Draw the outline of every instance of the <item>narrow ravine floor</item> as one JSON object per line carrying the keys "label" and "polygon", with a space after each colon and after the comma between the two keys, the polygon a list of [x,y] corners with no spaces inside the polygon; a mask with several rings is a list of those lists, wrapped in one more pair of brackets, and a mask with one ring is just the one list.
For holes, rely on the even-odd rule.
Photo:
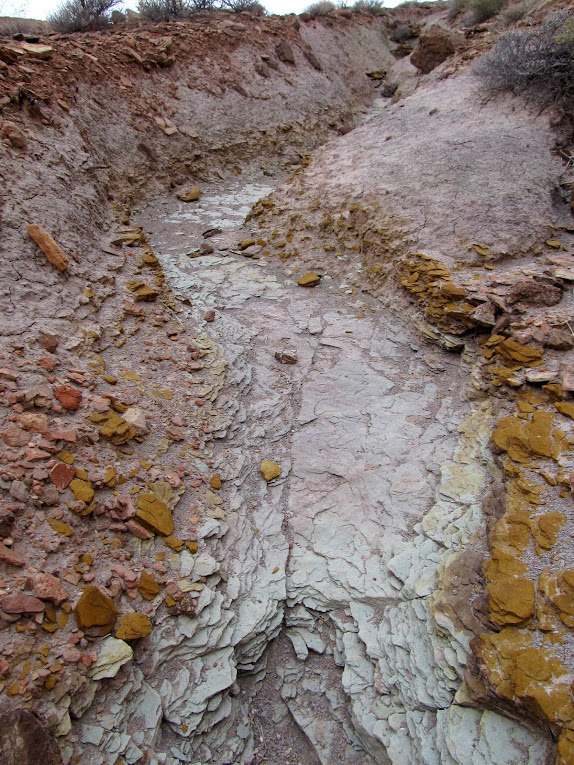
{"label": "narrow ravine floor", "polygon": [[[195,321],[215,309],[215,321],[204,328],[221,346],[228,363],[226,396],[235,400],[235,420],[225,438],[215,446],[216,462],[227,487],[226,507],[241,517],[218,544],[221,558],[242,583],[235,605],[237,641],[246,645],[249,671],[249,643],[270,619],[270,608],[281,612],[286,599],[289,605],[286,631],[299,657],[284,665],[286,645],[271,654],[265,688],[292,686],[288,694],[276,692],[275,710],[263,710],[256,697],[249,702],[253,717],[267,712],[265,744],[253,742],[269,762],[337,762],[353,764],[382,761],[375,750],[373,760],[353,730],[352,715],[341,686],[341,662],[333,659],[337,640],[331,617],[344,621],[351,601],[367,602],[375,615],[397,595],[384,573],[384,564],[412,535],[414,526],[432,505],[441,463],[451,457],[457,438],[457,428],[466,413],[465,387],[458,357],[422,344],[408,320],[364,294],[356,294],[326,274],[319,287],[307,290],[296,285],[297,274],[276,259],[249,260],[235,249],[251,232],[241,225],[252,204],[272,189],[264,182],[219,184],[204,191],[200,202],[193,206],[167,199],[139,215],[175,292],[188,298]],[[263,458],[276,460],[283,470],[280,479],[266,486],[257,466]],[[297,351],[297,364],[279,364],[273,354],[286,349]],[[293,733],[293,716],[313,745],[305,756],[303,742]],[[245,526],[249,524],[259,553],[244,548]],[[320,672],[302,661],[310,649],[321,660]],[[206,240],[215,248],[211,255],[188,256]],[[318,629],[308,608],[330,615]],[[202,233],[211,228],[222,228],[222,233],[204,240]],[[270,741],[271,731],[281,731],[278,742]],[[269,638],[279,627],[272,616]]]}

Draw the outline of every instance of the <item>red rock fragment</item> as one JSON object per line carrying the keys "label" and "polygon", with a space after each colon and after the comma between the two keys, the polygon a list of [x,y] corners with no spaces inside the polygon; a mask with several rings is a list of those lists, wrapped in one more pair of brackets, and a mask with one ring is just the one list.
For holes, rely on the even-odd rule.
{"label": "red rock fragment", "polygon": [[11,614],[34,613],[41,613],[45,608],[45,604],[39,599],[33,596],[20,593],[6,596],[0,601],[0,606],[5,613]]}
{"label": "red rock fragment", "polygon": [[55,336],[48,333],[40,332],[40,333],[37,339],[38,343],[48,352],[53,353],[58,349],[59,339]]}
{"label": "red rock fragment", "polygon": [[60,403],[63,408],[70,411],[77,411],[82,400],[82,391],[67,385],[64,385],[54,388],[54,395]]}
{"label": "red rock fragment", "polygon": [[67,429],[63,430],[48,430],[44,433],[44,437],[50,441],[57,441],[62,440],[71,443],[75,443],[77,439],[77,431],[73,429]]}
{"label": "red rock fragment", "polygon": [[40,573],[31,577],[30,582],[36,596],[42,600],[48,600],[58,607],[69,598],[68,594],[61,584],[58,578],[49,574],[44,573]]}
{"label": "red rock fragment", "polygon": [[17,567],[23,567],[25,564],[25,559],[21,555],[17,553],[13,550],[0,543],[0,561],[4,562]]}
{"label": "red rock fragment", "polygon": [[50,479],[55,486],[60,489],[65,489],[75,477],[75,469],[73,466],[63,463],[59,463],[50,471]]}
{"label": "red rock fragment", "polygon": [[142,526],[134,520],[128,520],[125,525],[128,531],[129,531],[135,536],[143,540],[151,539],[153,535]]}
{"label": "red rock fragment", "polygon": [[37,448],[28,448],[25,453],[25,459],[29,461],[33,461],[37,460],[46,459],[50,457],[50,453],[41,449]]}
{"label": "red rock fragment", "polygon": [[48,421],[47,419],[47,415],[42,413],[24,412],[18,417],[21,427],[26,431],[38,433],[46,433]]}
{"label": "red rock fragment", "polygon": [[26,445],[29,441],[30,436],[27,432],[15,425],[9,425],[1,434],[2,439],[7,446],[14,447],[21,447]]}
{"label": "red rock fragment", "polygon": [[215,312],[214,310],[210,310],[205,313],[203,318],[206,322],[210,323],[214,321],[215,319]]}
{"label": "red rock fragment", "polygon": [[43,368],[48,371],[53,371],[56,364],[55,360],[48,356],[42,356],[36,361],[37,365]]}

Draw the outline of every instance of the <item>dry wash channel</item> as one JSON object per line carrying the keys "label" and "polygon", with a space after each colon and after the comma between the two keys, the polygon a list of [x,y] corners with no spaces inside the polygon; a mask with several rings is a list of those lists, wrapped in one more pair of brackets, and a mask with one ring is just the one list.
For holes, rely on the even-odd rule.
{"label": "dry wash channel", "polygon": [[[574,471],[572,295],[574,230],[563,191],[571,178],[556,152],[553,114],[531,114],[517,98],[483,99],[466,63],[493,42],[495,25],[465,36],[450,30],[443,63],[431,59],[450,25],[444,7],[420,5],[379,16],[336,14],[324,19],[208,15],[189,22],[50,38],[39,60],[18,41],[0,45],[1,166],[2,292],[0,507],[0,750],[7,762],[59,764],[375,765],[566,765],[574,760],[572,487]],[[388,37],[400,22],[417,33],[416,54]]]}

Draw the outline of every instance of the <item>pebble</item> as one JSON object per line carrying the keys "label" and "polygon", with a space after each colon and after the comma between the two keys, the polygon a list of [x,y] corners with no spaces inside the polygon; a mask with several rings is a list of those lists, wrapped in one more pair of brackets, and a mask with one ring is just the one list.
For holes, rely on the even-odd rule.
{"label": "pebble", "polygon": [[268,482],[279,476],[281,473],[281,469],[278,463],[271,460],[266,459],[261,462],[260,467],[260,471],[265,480]]}

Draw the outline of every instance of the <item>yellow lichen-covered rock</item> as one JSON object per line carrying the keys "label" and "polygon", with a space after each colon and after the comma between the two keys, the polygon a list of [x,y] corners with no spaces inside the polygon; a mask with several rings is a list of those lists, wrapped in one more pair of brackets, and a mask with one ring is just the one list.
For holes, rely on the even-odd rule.
{"label": "yellow lichen-covered rock", "polygon": [[115,445],[120,445],[125,443],[136,436],[136,431],[122,416],[114,412],[103,414],[95,414],[91,416],[91,421],[97,425],[101,435],[109,439]]}
{"label": "yellow lichen-covered rock", "polygon": [[530,345],[522,345],[511,337],[507,338],[501,335],[492,335],[482,346],[483,353],[486,358],[491,359],[496,353],[508,363],[515,362],[522,366],[533,367],[541,366],[542,362],[543,350]]}
{"label": "yellow lichen-covered rock", "polygon": [[[456,285],[450,281],[446,281],[441,284],[440,289],[440,293],[450,298],[465,298],[467,295],[467,291],[464,287],[460,287]],[[472,306],[472,310],[474,310],[474,306]]]}
{"label": "yellow lichen-covered rock", "polygon": [[201,189],[197,186],[190,186],[192,187],[187,187],[177,192],[177,195],[180,200],[186,202],[199,201],[201,194]]}
{"label": "yellow lichen-covered rock", "polygon": [[556,511],[552,511],[535,517],[531,519],[530,526],[538,552],[538,548],[545,550],[550,550],[556,544],[560,530],[566,522],[567,518],[564,514]]}
{"label": "yellow lichen-covered rock", "polygon": [[85,480],[81,480],[76,478],[70,482],[69,487],[77,500],[85,502],[89,504],[94,497],[94,490],[91,483]]}
{"label": "yellow lichen-covered rock", "polygon": [[121,616],[118,628],[115,634],[115,638],[125,640],[133,640],[145,637],[151,632],[151,622],[147,614],[139,613],[133,613],[125,614]]}
{"label": "yellow lichen-covered rock", "polygon": [[263,460],[260,465],[260,471],[265,480],[268,482],[279,476],[281,473],[281,469],[278,463],[271,460]]}
{"label": "yellow lichen-covered rock", "polygon": [[488,584],[487,589],[490,600],[490,618],[496,624],[501,625],[522,623],[534,615],[535,599],[535,585],[531,580],[523,579],[505,580],[504,579]]}
{"label": "yellow lichen-covered rock", "polygon": [[72,536],[74,532],[70,525],[64,522],[57,519],[51,518],[46,518],[47,522],[52,528],[56,533],[61,534],[65,536]]}
{"label": "yellow lichen-covered rock", "polygon": [[118,615],[118,611],[113,601],[105,595],[95,586],[86,587],[74,609],[74,614],[75,620],[79,628],[84,631],[88,631],[92,635],[102,636],[110,633],[114,628]]}
{"label": "yellow lichen-covered rock", "polygon": [[300,277],[297,282],[298,285],[304,287],[313,287],[319,285],[322,278],[314,272],[309,272]]}
{"label": "yellow lichen-covered rock", "polygon": [[519,703],[542,719],[554,724],[563,725],[574,720],[574,705],[570,686],[571,678],[567,668],[549,649],[533,647],[530,633],[509,627],[498,633],[481,635],[479,640],[473,642],[473,650],[481,666],[481,670],[498,695],[515,703]]}
{"label": "yellow lichen-covered rock", "polygon": [[554,405],[559,412],[572,419],[574,419],[574,403],[568,402],[556,402]]}
{"label": "yellow lichen-covered rock", "polygon": [[142,597],[148,600],[152,600],[159,594],[160,590],[159,585],[152,575],[151,575],[144,570],[141,573],[138,586],[138,590]]}
{"label": "yellow lichen-covered rock", "polygon": [[531,419],[526,421],[515,417],[503,417],[498,423],[493,433],[493,440],[498,447],[506,452],[514,461],[525,464],[530,462],[533,456],[539,456],[551,458],[557,458],[561,452],[568,444],[566,440],[564,431],[553,427],[554,421],[553,412],[535,411]]}
{"label": "yellow lichen-covered rock", "polygon": [[562,571],[556,574],[551,578],[547,586],[549,598],[557,610],[560,621],[570,628],[574,628],[574,569]]}
{"label": "yellow lichen-covered rock", "polygon": [[557,749],[558,758],[557,759],[556,765],[571,765],[574,761],[574,733],[573,726],[563,729],[559,737]]}
{"label": "yellow lichen-covered rock", "polygon": [[140,521],[151,530],[164,536],[169,536],[173,533],[174,527],[172,515],[168,507],[153,494],[144,493],[139,495],[136,502],[138,508],[137,512],[137,516]]}

